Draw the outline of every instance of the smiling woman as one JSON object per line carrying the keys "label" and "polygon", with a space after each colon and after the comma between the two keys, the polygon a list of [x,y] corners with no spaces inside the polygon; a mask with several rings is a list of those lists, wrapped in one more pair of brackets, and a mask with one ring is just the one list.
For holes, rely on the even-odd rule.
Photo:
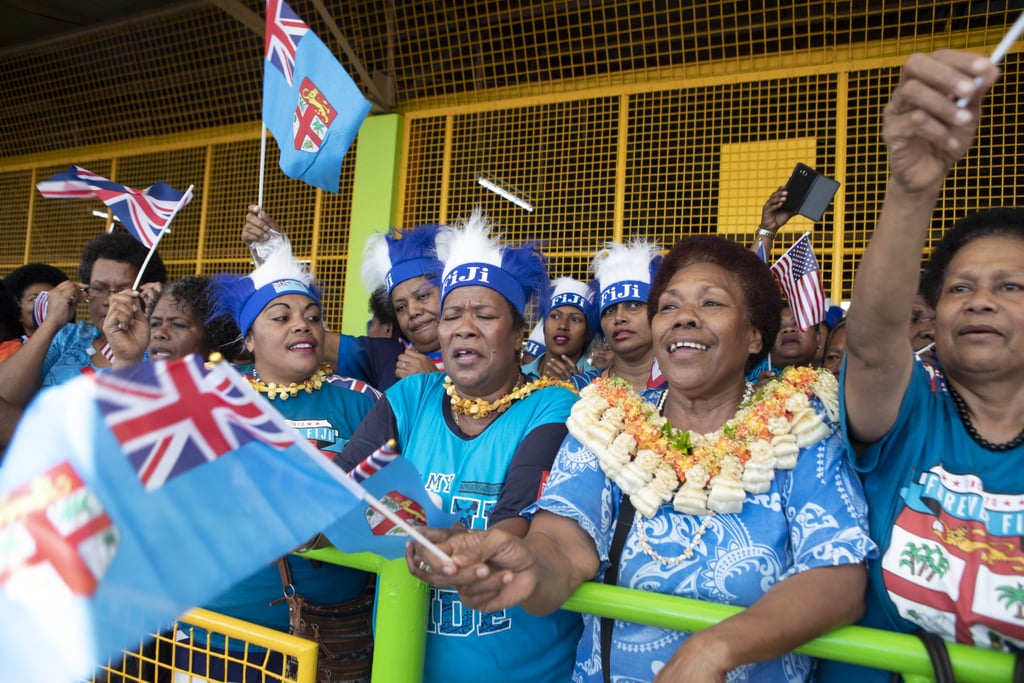
{"label": "smiling woman", "polygon": [[485,533],[437,538],[456,561],[434,569],[467,605],[489,612],[518,604],[533,614],[547,614],[562,604],[581,583],[591,580],[748,608],[712,627],[694,635],[586,616],[572,680],[598,683],[603,680],[724,681],[729,672],[741,668],[744,681],[808,681],[814,672],[811,658],[791,651],[807,640],[854,619],[861,609],[865,573],[861,562],[875,550],[866,533],[866,508],[832,420],[836,415],[836,384],[829,373],[793,369],[755,393],[744,375],[764,354],[779,325],[778,291],[767,265],[745,247],[717,237],[699,236],[680,241],[666,257],[651,284],[648,310],[655,353],[669,387],[637,394],[623,378],[600,378],[582,390],[568,422],[569,430],[538,502],[523,512],[533,520],[524,539],[496,528]]}
{"label": "smiling woman", "polygon": [[[364,383],[334,374],[324,359],[324,336],[320,297],[310,274],[293,261],[290,245],[285,240],[249,277],[219,275],[210,283],[214,304],[211,316],[229,314],[238,325],[255,366],[249,380],[252,387],[266,396],[299,433],[330,457],[340,452],[380,395]],[[332,652],[321,651],[321,666],[330,668],[338,679],[344,669],[343,680],[367,680],[372,653],[370,634],[371,609],[359,597],[372,579],[365,573],[334,565],[316,565],[305,559],[285,557],[282,565],[270,565],[207,605],[210,609],[279,630],[289,630],[289,607],[280,599],[285,567],[295,592],[313,606],[340,604],[355,610],[349,646],[336,644]],[[252,662],[252,653],[238,655]]]}

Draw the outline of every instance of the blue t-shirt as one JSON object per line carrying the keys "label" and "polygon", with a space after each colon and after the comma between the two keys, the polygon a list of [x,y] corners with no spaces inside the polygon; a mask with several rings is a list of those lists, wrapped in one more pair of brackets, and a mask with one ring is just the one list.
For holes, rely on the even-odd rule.
{"label": "blue t-shirt", "polygon": [[[794,470],[778,470],[767,493],[747,494],[741,513],[703,517],[676,512],[670,503],[663,504],[653,519],[640,518],[629,531],[621,556],[618,585],[723,604],[750,606],[778,581],[813,568],[862,563],[877,550],[867,533],[866,509],[859,481],[846,461],[837,425],[830,437],[801,450]],[[622,491],[602,472],[596,455],[571,435],[563,443],[542,497],[526,514],[544,510],[575,520],[594,541],[602,563],[596,581],[605,573]],[[690,634],[626,622],[615,622],[610,657],[612,681],[650,681]],[[812,661],[808,656],[790,653],[779,658],[733,669],[727,680],[755,683],[810,680]],[[580,641],[572,680],[576,683],[601,683],[600,617],[585,615],[584,633]],[[684,552],[705,522],[708,528],[693,550],[693,557],[675,566],[661,563],[644,553],[638,540],[637,522],[656,553],[673,558]],[[656,404],[659,391],[644,394]]]}
{"label": "blue t-shirt", "polygon": [[[515,402],[480,434],[469,438],[450,423],[442,372],[410,376],[393,385],[385,394],[393,413],[400,452],[416,464],[425,480],[427,490],[440,496],[444,509],[460,515],[467,526],[481,530],[501,518],[516,515],[539,495],[539,476],[517,477],[516,468],[535,469],[539,466],[537,453],[521,453],[536,433],[558,428],[564,434],[564,423],[577,396],[572,392],[559,387],[542,388]],[[423,680],[432,683],[449,683],[456,681],[499,683],[541,682],[560,683],[568,680],[581,625],[580,615],[560,610],[545,617],[532,616],[519,607],[484,614],[463,605],[456,590],[431,588],[426,651]],[[533,481],[530,491],[507,491],[509,481]],[[360,460],[362,453],[346,452],[343,465],[349,467]],[[367,444],[380,443],[385,434],[366,435]],[[546,455],[547,470],[557,448],[554,442]],[[518,501],[517,509],[510,509],[510,501]],[[356,438],[363,438],[365,426]]]}
{"label": "blue t-shirt", "polygon": [[[962,424],[941,372],[926,363],[916,362],[894,426],[857,459],[870,511],[870,532],[882,551],[879,558],[870,562],[867,608],[860,625],[908,633],[923,628],[946,639],[988,648],[1017,649],[1024,646],[1024,622],[1019,618],[1024,569],[1021,539],[1024,534],[1024,445],[1007,452],[992,452],[975,443]],[[822,668],[825,681],[889,681],[889,672],[828,662]],[[849,439],[845,400],[840,401],[844,435]]]}
{"label": "blue t-shirt", "polygon": [[59,385],[81,375],[83,368],[93,367],[91,360],[94,353],[93,341],[100,336],[99,330],[89,322],[81,321],[64,325],[54,337],[46,354],[40,374],[42,388]]}
{"label": "blue t-shirt", "polygon": [[[308,394],[302,391],[284,401],[276,399],[271,402],[295,429],[329,457],[343,448],[360,422],[375,404],[379,393],[362,381],[331,375],[320,389]],[[268,604],[282,595],[282,585],[278,567],[275,562],[262,568],[206,605],[207,609],[285,632],[289,624],[287,604],[282,600],[274,605]],[[295,590],[313,604],[332,604],[356,598],[367,583],[368,575],[361,571],[326,563],[317,563],[298,557],[288,557]],[[210,644],[221,646],[220,642]]]}

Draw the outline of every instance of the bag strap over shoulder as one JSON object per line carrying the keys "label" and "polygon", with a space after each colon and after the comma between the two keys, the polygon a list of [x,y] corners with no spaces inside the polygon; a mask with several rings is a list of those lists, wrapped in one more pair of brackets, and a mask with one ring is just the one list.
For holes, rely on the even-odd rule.
{"label": "bag strap over shoulder", "polygon": [[[609,567],[604,576],[604,584],[609,585],[617,585],[621,556],[629,530],[632,528],[635,510],[628,495],[622,494],[620,501],[619,510],[609,552]],[[610,661],[611,645],[614,626],[614,619],[603,617],[600,623],[601,653],[603,681],[610,683]]]}

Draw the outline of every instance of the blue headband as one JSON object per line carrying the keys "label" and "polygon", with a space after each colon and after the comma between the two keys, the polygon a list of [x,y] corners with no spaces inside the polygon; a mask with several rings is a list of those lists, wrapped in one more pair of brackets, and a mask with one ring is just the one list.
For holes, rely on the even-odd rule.
{"label": "blue headband", "polygon": [[420,276],[437,275],[439,268],[439,262],[435,259],[424,257],[420,257],[407,260],[394,265],[388,272],[384,283],[388,296],[398,284]]}
{"label": "blue headband", "polygon": [[533,356],[534,358],[538,357],[544,353],[547,347],[541,342],[533,340],[527,340],[523,348],[524,353]]}
{"label": "blue headband", "polygon": [[650,290],[650,284],[642,281],[624,280],[615,283],[601,290],[600,297],[600,309],[602,313],[610,306],[625,301],[641,301],[646,303]]}
{"label": "blue headband", "polygon": [[586,297],[576,293],[570,292],[564,292],[554,295],[551,299],[551,310],[563,306],[572,306],[577,308],[586,314],[590,305]]}
{"label": "blue headband", "polygon": [[441,286],[441,295],[442,305],[447,295],[456,288],[467,286],[481,286],[489,288],[497,292],[507,299],[520,314],[524,312],[527,296],[522,284],[508,272],[498,266],[488,263],[465,263],[453,268],[444,279]]}
{"label": "blue headband", "polygon": [[246,301],[239,316],[237,321],[243,337],[245,337],[260,312],[274,299],[290,294],[298,294],[310,297],[320,307],[320,299],[312,289],[300,281],[293,279],[279,279],[268,284],[255,291]]}

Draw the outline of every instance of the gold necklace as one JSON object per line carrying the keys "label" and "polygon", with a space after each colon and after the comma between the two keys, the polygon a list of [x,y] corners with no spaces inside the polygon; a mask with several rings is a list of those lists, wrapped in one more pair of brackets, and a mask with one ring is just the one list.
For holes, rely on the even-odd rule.
{"label": "gold necklace", "polygon": [[252,377],[248,378],[250,384],[257,392],[267,394],[267,398],[271,400],[278,398],[285,401],[290,397],[296,397],[301,390],[310,394],[321,388],[327,376],[331,371],[330,365],[325,361],[315,373],[301,383],[292,383],[286,386],[275,383],[264,383],[258,376],[254,367]]}
{"label": "gold necklace", "polygon": [[454,415],[460,414],[479,419],[485,419],[494,415],[499,415],[506,411],[514,401],[524,398],[534,391],[551,386],[560,386],[577,393],[573,385],[567,381],[544,377],[522,385],[518,384],[512,391],[493,402],[482,399],[471,399],[460,397],[450,376],[446,376],[444,382],[445,393],[450,397],[451,409]]}

